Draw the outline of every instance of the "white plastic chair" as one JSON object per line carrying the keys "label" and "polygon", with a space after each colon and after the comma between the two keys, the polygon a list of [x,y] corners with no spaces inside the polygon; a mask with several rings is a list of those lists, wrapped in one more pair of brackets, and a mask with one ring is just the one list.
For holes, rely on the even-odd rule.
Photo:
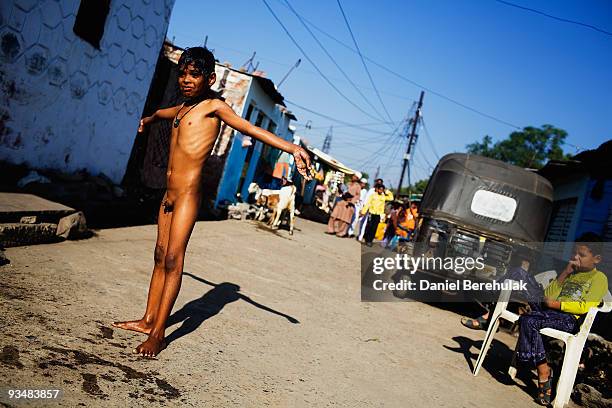
{"label": "white plastic chair", "polygon": [[[604,297],[602,306],[590,308],[577,335],[550,328],[544,328],[540,330],[541,334],[561,340],[565,343],[564,358],[560,375],[558,380],[553,408],[563,408],[569,401],[577,372],[583,348],[597,313],[602,312],[606,313],[612,311],[612,296],[609,291]],[[513,323],[519,319],[519,315],[506,310],[510,298],[511,290],[503,290],[500,294],[495,309],[490,317],[489,324],[482,347],[473,371],[473,375],[477,376],[499,325],[499,319],[502,318]],[[557,274],[553,271],[548,271],[535,276],[536,281],[546,286]],[[514,379],[516,375],[516,368],[511,365],[508,371],[509,376]],[[510,284],[514,281],[507,280]]]}

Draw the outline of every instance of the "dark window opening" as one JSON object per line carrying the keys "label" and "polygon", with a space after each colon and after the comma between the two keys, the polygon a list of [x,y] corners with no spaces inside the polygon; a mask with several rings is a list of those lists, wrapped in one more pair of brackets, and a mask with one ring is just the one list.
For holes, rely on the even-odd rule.
{"label": "dark window opening", "polygon": [[568,236],[571,225],[574,215],[577,203],[577,197],[569,198],[568,199],[558,200],[553,203],[553,207],[552,214],[546,238],[546,242],[564,242],[571,239]]}
{"label": "dark window opening", "polygon": [[104,26],[110,10],[110,0],[81,0],[79,8],[77,13],[73,30],[75,34],[95,47],[96,49],[100,49],[100,42],[104,33]]}

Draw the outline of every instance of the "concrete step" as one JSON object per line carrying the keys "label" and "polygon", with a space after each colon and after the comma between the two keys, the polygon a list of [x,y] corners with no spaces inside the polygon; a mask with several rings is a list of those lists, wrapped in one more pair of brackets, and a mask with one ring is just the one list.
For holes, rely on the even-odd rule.
{"label": "concrete step", "polygon": [[11,193],[0,192],[0,223],[19,223],[22,218],[28,216],[36,216],[38,222],[52,222],[56,223],[62,218],[77,211],[70,207],[31,194]]}
{"label": "concrete step", "polygon": [[20,223],[4,223],[0,225],[0,244],[5,247],[9,247],[47,243],[62,241],[62,238],[56,235],[57,229],[57,224],[49,223],[26,224]]}

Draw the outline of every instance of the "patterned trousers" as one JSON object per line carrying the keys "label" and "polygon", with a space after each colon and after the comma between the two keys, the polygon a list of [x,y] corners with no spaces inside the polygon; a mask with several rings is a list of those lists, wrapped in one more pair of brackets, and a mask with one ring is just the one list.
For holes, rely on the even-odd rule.
{"label": "patterned trousers", "polygon": [[544,328],[551,328],[567,332],[575,333],[579,328],[580,324],[578,319],[574,315],[556,310],[548,309],[543,307],[541,302],[544,296],[543,288],[535,281],[534,277],[521,268],[512,268],[499,280],[509,279],[526,282],[527,290],[518,294],[527,299],[531,309],[529,313],[520,316],[519,321],[519,335],[517,351],[517,359],[521,362],[536,365],[546,361],[546,355],[542,335],[538,332]]}

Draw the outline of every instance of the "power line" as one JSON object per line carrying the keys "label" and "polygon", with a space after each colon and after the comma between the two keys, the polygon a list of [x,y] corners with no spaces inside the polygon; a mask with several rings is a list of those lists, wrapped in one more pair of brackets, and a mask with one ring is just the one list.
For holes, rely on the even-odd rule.
{"label": "power line", "polygon": [[[415,177],[416,178],[424,179],[431,175],[431,171],[423,166],[421,162],[415,157],[412,163],[411,164],[412,167],[415,167],[420,170],[425,174],[425,177]],[[414,172],[414,175],[416,176],[416,172]],[[413,184],[415,183],[410,183]]]}
{"label": "power line", "polygon": [[434,154],[438,161],[440,159],[440,155],[438,154],[433,142],[433,138],[430,135],[425,123],[424,118],[421,118],[421,125],[427,140]]}
{"label": "power line", "polygon": [[[364,59],[370,62],[385,71],[413,85],[439,97],[474,113],[510,127],[520,130],[519,126],[494,116],[481,111],[458,101],[432,89],[414,81],[395,71],[381,64],[365,55],[363,55]],[[310,26],[324,35],[351,51],[357,53],[359,53],[349,45],[338,39],[304,17],[302,17]]]}
{"label": "power line", "polygon": [[387,139],[382,143],[381,147],[360,161],[359,163],[361,163],[360,167],[364,168],[367,165],[374,161],[378,157],[385,156],[391,148],[395,147],[395,141],[401,137],[398,133],[403,124],[406,120],[402,120],[397,126],[394,131],[390,133]]}
{"label": "power line", "polygon": [[375,162],[377,158],[381,157],[388,153],[393,146],[395,146],[395,135],[391,135],[389,139],[382,143],[380,147],[376,151],[372,152],[364,158],[357,162],[357,166],[363,168]]}
{"label": "power line", "polygon": [[383,157],[391,151],[396,145],[397,140],[399,140],[399,136],[393,135],[394,136],[381,145],[381,147],[371,154],[360,161],[358,167],[364,168],[372,164],[376,163],[376,160]]}
{"label": "power line", "polygon": [[[220,49],[230,51],[234,53],[247,56],[252,55],[251,52],[230,47],[222,46],[218,43],[209,41],[209,44],[215,44],[215,49]],[[260,56],[259,60],[280,66],[290,68],[295,64],[290,64],[272,59],[266,58]],[[381,94],[389,95],[391,97],[406,100],[412,100],[412,98],[401,95],[385,90],[380,90]],[[199,40],[200,38],[180,30],[175,29],[173,32],[182,34],[180,35],[194,39]],[[317,72],[304,68],[299,71],[310,75],[319,76]],[[338,82],[349,82],[339,77],[328,75],[328,78]],[[365,86],[355,85],[360,89],[373,91],[373,88]],[[386,126],[389,124],[385,121],[384,123],[377,122],[377,124]]]}
{"label": "power line", "polygon": [[[398,163],[394,165],[395,159],[396,159],[399,152],[404,150],[404,146],[402,142],[407,142],[407,140],[403,138],[401,142],[400,140],[400,147],[399,145],[397,149],[395,149],[387,164],[383,169],[382,173],[385,177],[380,177],[382,178],[386,178],[387,174],[391,169],[402,165]],[[392,183],[388,181],[388,185],[392,185]]]}
{"label": "power line", "polygon": [[[339,125],[334,126],[337,128],[346,127],[358,126],[362,127],[369,126],[375,126],[375,125],[379,126],[383,125],[383,123],[377,122],[375,123],[363,123],[359,124],[343,125],[337,126]],[[329,127],[327,126],[310,126],[309,129],[326,129]],[[296,127],[304,127],[307,125],[297,124],[296,123]],[[385,134],[388,132],[380,132]]]}
{"label": "power line", "polygon": [[384,122],[385,120],[382,116],[376,109],[370,101],[361,91],[357,86],[350,78],[342,68],[324,46],[302,18],[291,5],[288,0],[284,0],[285,3],[301,23],[315,41],[346,79],[359,94],[369,106],[378,114]]}
{"label": "power line", "polygon": [[415,156],[417,152],[418,153],[419,153],[421,157],[425,162],[430,170],[430,171],[434,169],[434,167],[429,161],[423,152],[420,150],[415,149]]}
{"label": "power line", "polygon": [[350,25],[346,15],[341,4],[340,0],[336,0],[339,7],[346,25],[362,63],[365,70],[372,86],[377,96],[379,101],[391,123],[394,123],[385,105],[375,84],[366,63],[365,62],[364,57],[359,47]]}
{"label": "power line", "polygon": [[538,10],[523,6],[503,0],[494,0],[500,3],[512,7],[542,15],[549,18],[559,21],[563,22],[577,25],[585,27],[591,29],[609,36],[612,36],[612,32],[602,29],[590,24],[584,23],[577,21],[555,16],[546,13]]}
{"label": "power line", "polygon": [[356,125],[346,121],[334,118],[330,116],[313,110],[291,101],[285,98],[284,101],[305,111],[310,113],[324,118],[333,122],[339,123],[345,125],[345,126],[363,130],[366,131],[375,133],[388,134],[388,132],[375,131],[371,129],[365,128],[361,125]]}
{"label": "power line", "polygon": [[368,112],[363,109],[356,104],[334,85],[329,78],[325,75],[308,55],[305,51],[299,44],[269,5],[266,0],[262,0],[266,7],[270,12],[278,23],[283,29],[287,35],[304,56],[311,64],[319,74],[338,94],[350,104],[357,109],[363,113],[367,116],[375,120],[379,120]]}
{"label": "power line", "polygon": [[399,152],[404,150],[404,143],[402,143],[408,140],[402,138],[402,141],[400,142],[400,146],[394,151],[387,165],[387,168],[389,168],[393,163],[397,157],[397,156]]}

